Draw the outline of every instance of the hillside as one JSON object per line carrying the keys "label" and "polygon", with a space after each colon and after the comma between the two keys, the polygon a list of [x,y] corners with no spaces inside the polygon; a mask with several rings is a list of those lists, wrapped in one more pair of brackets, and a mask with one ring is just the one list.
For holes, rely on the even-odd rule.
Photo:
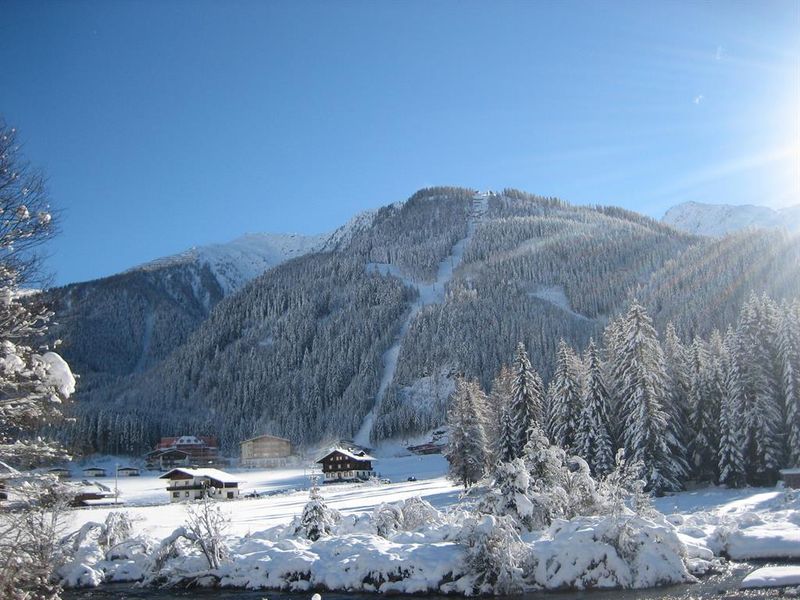
{"label": "hillside", "polygon": [[686,202],[670,208],[665,214],[661,221],[683,231],[697,235],[718,236],[750,228],[783,228],[791,232],[800,232],[800,205],[775,210],[767,206],[743,205],[709,204],[694,202]]}
{"label": "hillside", "polygon": [[[219,302],[186,337],[139,369],[80,388],[71,438],[106,452],[140,452],[159,436],[185,432],[220,435],[225,451],[235,451],[238,441],[254,433],[271,432],[305,445],[336,436],[375,440],[419,433],[441,424],[455,373],[475,376],[486,387],[519,341],[525,341],[535,367],[547,382],[559,338],[581,349],[635,296],[645,303],[659,324],[672,319],[684,338],[726,326],[749,291],[767,292],[777,299],[800,295],[798,240],[768,232],[749,232],[740,239],[718,241],[689,235],[641,215],[613,207],[580,207],[511,190],[480,195],[460,188],[432,188],[371,214],[319,252],[307,254],[276,266]],[[715,266],[704,279],[699,266],[709,261]]]}

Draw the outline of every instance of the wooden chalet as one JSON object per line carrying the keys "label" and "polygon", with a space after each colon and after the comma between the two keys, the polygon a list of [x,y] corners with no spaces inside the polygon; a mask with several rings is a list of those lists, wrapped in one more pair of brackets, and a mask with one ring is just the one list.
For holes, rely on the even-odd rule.
{"label": "wooden chalet", "polygon": [[790,469],[784,469],[779,472],[784,482],[785,487],[795,489],[800,489],[800,468],[794,468]]}
{"label": "wooden chalet", "polygon": [[175,468],[164,474],[159,478],[168,480],[167,489],[171,502],[179,502],[200,499],[205,495],[213,499],[226,500],[239,498],[239,482],[234,476],[217,469],[209,468]]}
{"label": "wooden chalet", "polygon": [[127,477],[140,476],[140,469],[136,467],[127,466],[125,467],[121,467],[117,469],[117,475],[120,477]]}
{"label": "wooden chalet", "polygon": [[339,448],[331,450],[316,462],[322,465],[323,483],[346,481],[358,481],[365,480],[374,475],[372,463],[375,459],[362,450]]}

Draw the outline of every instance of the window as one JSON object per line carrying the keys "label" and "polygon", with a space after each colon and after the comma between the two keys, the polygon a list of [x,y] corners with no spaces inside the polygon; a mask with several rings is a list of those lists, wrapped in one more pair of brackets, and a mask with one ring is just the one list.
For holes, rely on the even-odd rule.
{"label": "window", "polygon": [[173,498],[179,498],[179,492],[173,492]]}
{"label": "window", "polygon": [[189,497],[190,495],[189,491],[185,491],[185,497]]}
{"label": "window", "polygon": [[227,498],[229,499],[233,499],[234,495],[234,493],[232,492],[228,492],[227,494]]}

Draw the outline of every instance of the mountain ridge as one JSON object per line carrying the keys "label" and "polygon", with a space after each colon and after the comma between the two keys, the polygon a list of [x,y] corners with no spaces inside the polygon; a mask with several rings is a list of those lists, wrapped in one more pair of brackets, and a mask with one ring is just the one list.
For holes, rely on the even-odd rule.
{"label": "mountain ridge", "polygon": [[784,228],[792,232],[800,232],[800,204],[779,209],[756,205],[733,205],[704,203],[689,201],[674,206],[668,209],[663,217],[662,221],[680,230],[699,235],[713,236],[717,237],[751,227],[762,228]]}

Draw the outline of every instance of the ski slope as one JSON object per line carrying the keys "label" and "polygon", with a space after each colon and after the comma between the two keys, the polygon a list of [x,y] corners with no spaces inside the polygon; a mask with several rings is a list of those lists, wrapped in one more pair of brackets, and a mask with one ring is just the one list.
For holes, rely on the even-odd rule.
{"label": "ski slope", "polygon": [[371,442],[371,434],[374,424],[375,417],[396,372],[400,349],[411,324],[423,307],[444,302],[447,285],[451,281],[456,268],[461,264],[465,250],[473,236],[477,225],[484,217],[488,209],[488,194],[479,194],[474,197],[466,235],[454,245],[449,255],[440,262],[435,279],[431,282],[424,282],[405,276],[395,265],[383,263],[368,263],[367,272],[400,278],[404,284],[417,290],[418,296],[412,304],[403,321],[393,344],[382,356],[383,369],[379,386],[373,406],[364,419],[354,439],[355,443],[363,447],[369,447]]}

